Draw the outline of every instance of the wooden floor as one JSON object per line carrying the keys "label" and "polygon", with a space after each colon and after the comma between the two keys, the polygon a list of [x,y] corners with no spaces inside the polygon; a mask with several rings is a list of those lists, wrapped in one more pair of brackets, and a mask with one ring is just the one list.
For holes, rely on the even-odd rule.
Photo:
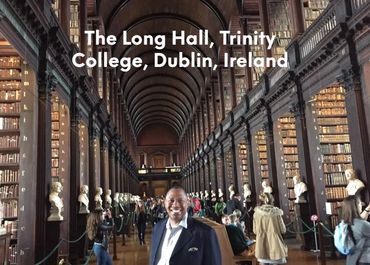
{"label": "wooden floor", "polygon": [[[137,236],[137,233],[132,233],[130,237],[126,239],[126,243],[123,247],[121,238],[117,238],[117,258],[119,259],[113,261],[114,264],[131,265],[148,265],[149,260],[151,232],[152,231],[148,230],[145,240],[147,244],[143,246],[140,246]],[[305,251],[301,251],[297,242],[293,241],[289,241],[288,244],[289,248],[288,257],[288,264],[293,265],[319,265],[321,264],[318,258],[314,253]],[[345,259],[339,259],[333,260],[328,258],[326,262],[327,265],[345,265]],[[110,249],[110,253],[113,257],[113,247],[111,244]],[[95,264],[94,258],[90,264]]]}

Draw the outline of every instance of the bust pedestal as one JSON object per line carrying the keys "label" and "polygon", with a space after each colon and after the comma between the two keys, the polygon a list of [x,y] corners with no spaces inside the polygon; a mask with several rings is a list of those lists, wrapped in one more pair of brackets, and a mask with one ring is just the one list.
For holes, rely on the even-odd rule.
{"label": "bust pedestal", "polygon": [[[309,205],[306,201],[306,203],[295,203],[294,208],[296,220],[296,230],[299,232],[303,232],[308,230],[308,228],[303,225],[301,220],[311,227],[312,227],[312,222],[310,219],[310,210]],[[301,249],[305,250],[309,250],[314,248],[314,237],[313,232],[308,232],[310,233],[301,234],[297,234],[298,241],[299,239],[302,244]]]}

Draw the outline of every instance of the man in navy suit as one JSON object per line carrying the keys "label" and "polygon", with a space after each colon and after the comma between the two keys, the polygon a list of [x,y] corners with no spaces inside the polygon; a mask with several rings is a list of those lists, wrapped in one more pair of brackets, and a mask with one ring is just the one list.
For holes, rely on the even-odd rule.
{"label": "man in navy suit", "polygon": [[221,265],[221,255],[216,233],[212,228],[188,216],[187,211],[189,203],[187,196],[184,190],[181,186],[173,186],[167,193],[165,199],[165,207],[169,217],[161,221],[154,226],[152,238],[150,261],[150,265],[188,265],[190,261],[192,265]]}

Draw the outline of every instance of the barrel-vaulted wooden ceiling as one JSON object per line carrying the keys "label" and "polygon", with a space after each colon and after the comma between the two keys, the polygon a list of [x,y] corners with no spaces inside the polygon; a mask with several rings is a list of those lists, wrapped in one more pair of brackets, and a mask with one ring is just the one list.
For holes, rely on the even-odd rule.
{"label": "barrel-vaulted wooden ceiling", "polygon": [[223,48],[219,31],[230,29],[235,18],[248,12],[252,15],[258,11],[258,0],[102,0],[97,2],[96,10],[103,19],[105,34],[113,34],[117,36],[117,45],[112,48],[112,56],[119,57],[135,57],[140,56],[149,67],[146,71],[139,69],[133,69],[126,73],[118,71],[121,88],[123,91],[126,108],[136,136],[149,124],[158,123],[171,126],[179,136],[183,133],[192,116],[200,102],[209,81],[215,74],[209,68],[171,68],[167,67],[159,68],[150,67],[153,63],[154,53],[159,52],[152,46],[122,46],[122,32],[127,31],[129,37],[135,35],[154,35],[159,34],[169,36],[175,31],[183,30],[188,34],[197,34],[200,29],[208,29],[210,37],[215,44],[213,48],[206,46],[172,46],[168,41],[165,49],[159,51],[169,56],[173,56],[179,52],[183,52],[189,58],[191,52],[198,52],[205,56],[212,58],[214,62],[218,62],[218,55]]}

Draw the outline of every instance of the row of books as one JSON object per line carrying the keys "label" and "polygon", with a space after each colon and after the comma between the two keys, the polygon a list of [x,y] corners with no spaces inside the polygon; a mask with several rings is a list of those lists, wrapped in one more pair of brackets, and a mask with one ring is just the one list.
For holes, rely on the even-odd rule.
{"label": "row of books", "polygon": [[334,133],[348,133],[348,125],[336,125],[332,126],[320,126],[320,131],[318,132],[325,134]]}
{"label": "row of books", "polygon": [[344,174],[345,173],[339,172],[341,173],[332,173],[324,174],[325,181],[325,185],[329,186],[332,185],[347,185],[347,180]]}
{"label": "row of books", "polygon": [[324,118],[317,118],[319,126],[320,125],[346,125],[347,123],[347,118],[336,118],[330,117],[326,117]]}
{"label": "row of books", "polygon": [[19,143],[19,137],[18,135],[15,135],[11,136],[4,136],[0,137],[0,148],[6,148],[13,147],[15,148],[19,146],[18,141]]}
{"label": "row of books", "polygon": [[324,173],[329,173],[334,172],[345,171],[347,169],[352,168],[352,165],[350,164],[328,164],[324,163],[323,165]]}
{"label": "row of books", "polygon": [[0,100],[5,101],[17,101],[21,100],[21,94],[20,90],[1,90],[0,93]]}
{"label": "row of books", "polygon": [[19,176],[19,171],[17,170],[11,170],[8,169],[4,170],[0,170],[0,184],[5,184],[9,182],[18,182]]}
{"label": "row of books", "polygon": [[335,142],[333,143],[340,142],[348,142],[350,141],[349,136],[349,134],[335,134],[333,135],[320,135],[320,141],[325,142]]}
{"label": "row of books", "polygon": [[336,199],[341,200],[346,197],[348,196],[348,194],[345,188],[346,187],[327,187],[325,188],[326,198],[329,199]]}
{"label": "row of books", "polygon": [[15,80],[8,80],[6,81],[0,81],[0,90],[10,91],[13,90],[18,90],[20,89],[20,85],[21,83],[19,81]]}
{"label": "row of books", "polygon": [[16,78],[20,78],[21,76],[20,71],[16,69],[1,69],[0,67],[0,78],[7,78],[11,79]]}
{"label": "row of books", "polygon": [[323,162],[328,163],[341,163],[352,162],[352,156],[350,155],[343,154],[340,154],[336,155],[325,155],[323,159]]}
{"label": "row of books", "polygon": [[0,153],[0,164],[4,164],[9,163],[13,164],[15,163],[19,163],[20,154],[18,153]]}
{"label": "row of books", "polygon": [[320,147],[321,150],[323,154],[329,154],[333,155],[335,154],[350,153],[351,151],[351,147],[349,143],[346,143],[342,144],[322,144]]}
{"label": "row of books", "polygon": [[19,129],[19,118],[10,118],[0,117],[0,130],[13,129]]}
{"label": "row of books", "polygon": [[12,103],[0,104],[0,113],[19,113],[21,109],[20,107],[20,103],[16,102],[17,103]]}
{"label": "row of books", "polygon": [[14,198],[18,197],[19,193],[19,188],[18,184],[14,184],[12,185],[7,185],[0,187],[0,197],[1,199],[8,198]]}
{"label": "row of books", "polygon": [[10,201],[4,201],[2,202],[3,206],[3,216],[4,218],[11,217],[17,217],[18,215],[18,201],[16,200],[12,200]]}
{"label": "row of books", "polygon": [[10,67],[18,68],[20,67],[20,63],[21,63],[20,57],[8,56],[3,56],[1,57],[0,58],[0,68],[12,68]]}

